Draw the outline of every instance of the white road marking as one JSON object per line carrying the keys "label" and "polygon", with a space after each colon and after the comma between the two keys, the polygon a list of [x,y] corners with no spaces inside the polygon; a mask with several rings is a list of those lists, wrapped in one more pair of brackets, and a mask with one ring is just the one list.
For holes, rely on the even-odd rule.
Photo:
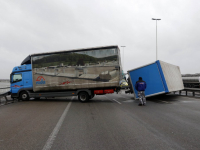
{"label": "white road marking", "polygon": [[185,98],[195,100],[199,100],[199,97],[190,97],[184,96],[181,98],[183,98],[187,99]]}
{"label": "white road marking", "polygon": [[154,100],[158,100],[160,102],[167,103],[171,103],[169,102],[157,99]]}
{"label": "white road marking", "polygon": [[127,99],[127,97],[125,97],[119,94],[119,98],[120,97]]}
{"label": "white road marking", "polygon": [[[114,99],[113,100],[113,101],[117,102],[118,104],[122,104],[120,102]],[[110,100],[107,96],[103,95],[109,100],[112,101],[112,100]]]}
{"label": "white road marking", "polygon": [[129,99],[131,100],[126,100],[122,102],[134,102],[136,100]]}
{"label": "white road marking", "polygon": [[122,104],[120,102],[114,99],[113,100],[119,104]]}
{"label": "white road marking", "polygon": [[181,101],[181,102],[186,103],[190,103],[193,102],[191,103],[195,102],[199,102],[197,101]]}
{"label": "white road marking", "polygon": [[[55,140],[58,133],[67,114],[72,102],[69,102],[69,103],[65,109],[62,115],[59,120],[54,129],[50,135],[44,147],[43,146],[43,150],[50,150],[53,144],[54,140]],[[70,99],[72,100],[75,98],[73,97]]]}
{"label": "white road marking", "polygon": [[169,103],[170,102],[164,101],[161,102]]}

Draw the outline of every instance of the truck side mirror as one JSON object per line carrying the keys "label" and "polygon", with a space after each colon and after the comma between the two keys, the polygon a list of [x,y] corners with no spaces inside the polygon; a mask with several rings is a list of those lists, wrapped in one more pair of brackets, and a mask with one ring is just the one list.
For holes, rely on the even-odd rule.
{"label": "truck side mirror", "polygon": [[11,72],[10,77],[10,83],[12,83],[12,76],[13,74]]}

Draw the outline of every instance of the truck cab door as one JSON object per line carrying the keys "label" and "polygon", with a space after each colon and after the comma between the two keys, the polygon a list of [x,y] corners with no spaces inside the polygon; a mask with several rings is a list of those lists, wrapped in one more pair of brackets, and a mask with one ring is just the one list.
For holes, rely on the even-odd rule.
{"label": "truck cab door", "polygon": [[29,89],[32,88],[33,88],[32,83],[32,72],[30,71],[28,72],[23,72],[23,82],[24,80],[23,84],[24,82],[24,87],[22,87],[27,89],[28,87]]}
{"label": "truck cab door", "polygon": [[14,93],[18,93],[18,92],[22,87],[23,89],[23,82],[22,73],[16,73],[12,75],[11,80],[11,92]]}

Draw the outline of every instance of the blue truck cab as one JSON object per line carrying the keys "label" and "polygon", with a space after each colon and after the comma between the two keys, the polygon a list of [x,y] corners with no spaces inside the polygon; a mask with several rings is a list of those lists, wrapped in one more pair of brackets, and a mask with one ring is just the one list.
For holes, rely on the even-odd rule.
{"label": "blue truck cab", "polygon": [[[28,89],[29,91],[33,89],[32,74],[32,68],[31,64],[25,64],[23,65],[14,67],[10,76],[10,80],[11,84],[10,89],[12,99],[13,98],[18,98],[18,97],[22,98],[23,96],[28,96],[26,92]],[[25,92],[25,95],[24,94]]]}

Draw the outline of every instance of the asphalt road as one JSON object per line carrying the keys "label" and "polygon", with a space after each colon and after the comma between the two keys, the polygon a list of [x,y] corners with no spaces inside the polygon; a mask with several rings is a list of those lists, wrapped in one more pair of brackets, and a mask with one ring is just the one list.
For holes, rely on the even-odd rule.
{"label": "asphalt road", "polygon": [[138,106],[138,101],[133,99],[133,95],[117,94],[111,94],[109,95],[97,96],[88,103],[80,103],[77,99],[77,97],[35,100],[19,102],[1,106],[0,109],[0,150],[57,150],[122,150],[154,150],[158,149],[167,150],[173,149],[178,150],[200,149],[200,98],[187,97],[183,96],[177,96],[171,95],[159,96],[147,99],[147,106]]}

